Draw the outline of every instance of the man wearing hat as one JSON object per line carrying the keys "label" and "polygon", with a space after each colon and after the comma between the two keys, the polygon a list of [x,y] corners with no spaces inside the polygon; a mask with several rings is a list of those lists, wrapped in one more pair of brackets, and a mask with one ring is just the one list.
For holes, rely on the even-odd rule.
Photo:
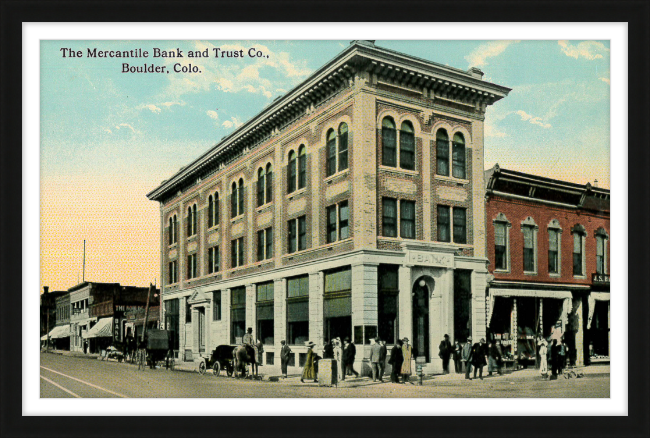
{"label": "man wearing hat", "polygon": [[467,340],[462,349],[461,356],[461,361],[462,361],[465,373],[465,379],[471,380],[470,374],[471,368],[471,362],[472,356],[471,358],[472,344],[472,338],[470,335]]}
{"label": "man wearing hat", "polygon": [[449,335],[445,333],[444,337],[439,346],[439,356],[442,360],[443,364],[443,374],[449,374],[449,364],[450,358],[452,351],[452,346],[449,340]]}
{"label": "man wearing hat", "polygon": [[[377,378],[379,374],[379,366],[381,351],[380,339],[377,336],[374,343],[371,347],[370,357],[371,369],[372,367],[373,382],[376,382]],[[380,376],[380,381],[382,380]]]}
{"label": "man wearing hat", "polygon": [[286,341],[282,339],[281,344],[282,346],[280,351],[281,365],[281,371],[284,378],[287,378],[287,370],[288,364],[290,357],[291,349],[286,345]]}

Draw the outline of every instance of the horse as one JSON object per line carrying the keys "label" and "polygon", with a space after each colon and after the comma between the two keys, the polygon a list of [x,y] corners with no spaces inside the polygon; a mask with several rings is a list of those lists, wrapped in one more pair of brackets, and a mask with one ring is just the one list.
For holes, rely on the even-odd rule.
{"label": "horse", "polygon": [[[233,362],[234,368],[233,377],[236,377],[237,371],[241,372],[241,377],[246,377],[246,367],[249,363],[254,367],[255,361],[254,349],[248,345],[242,345],[234,348],[233,351]],[[257,372],[253,370],[255,376],[257,376]]]}

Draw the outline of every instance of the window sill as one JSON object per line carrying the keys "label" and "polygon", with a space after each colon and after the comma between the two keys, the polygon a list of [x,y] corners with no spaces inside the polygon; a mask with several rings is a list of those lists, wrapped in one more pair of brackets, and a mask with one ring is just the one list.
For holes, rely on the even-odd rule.
{"label": "window sill", "polygon": [[286,199],[290,200],[295,196],[300,195],[306,192],[308,188],[304,187],[300,189],[298,189],[286,195]]}
{"label": "window sill", "polygon": [[241,220],[243,220],[244,216],[244,214],[241,214],[235,217],[230,219],[231,224],[235,223]]}
{"label": "window sill", "polygon": [[385,165],[380,165],[379,164],[378,169],[383,171],[396,173],[401,174],[416,176],[419,176],[420,172],[416,170],[403,169],[403,168],[387,166]]}
{"label": "window sill", "polygon": [[405,241],[409,242],[413,242],[422,241],[422,239],[410,238],[397,237],[381,236],[377,236],[379,237],[383,240],[397,242]]}
{"label": "window sill", "polygon": [[585,280],[587,279],[587,276],[585,275],[574,275],[573,277],[574,279]]}
{"label": "window sill", "polygon": [[527,276],[536,276],[539,274],[536,272],[528,271],[524,271],[523,274]]}
{"label": "window sill", "polygon": [[549,273],[549,277],[554,278],[561,278],[561,274],[559,273]]}
{"label": "window sill", "polygon": [[209,232],[211,232],[218,231],[219,227],[219,224],[215,225],[214,225],[206,230]]}
{"label": "window sill", "polygon": [[178,243],[176,242],[170,245],[168,245],[168,249],[171,249],[169,250],[176,248],[178,245]]}
{"label": "window sill", "polygon": [[329,184],[330,182],[338,177],[345,175],[349,173],[349,168],[341,171],[339,171],[327,177],[322,181]]}
{"label": "window sill", "polygon": [[197,234],[193,234],[195,235],[190,236],[187,238],[187,242],[191,242],[197,240],[198,236]]}
{"label": "window sill", "polygon": [[470,181],[466,179],[462,179],[451,177],[439,175],[435,174],[434,177],[437,180],[443,181],[452,182],[464,185],[466,185],[470,183]]}
{"label": "window sill", "polygon": [[511,272],[510,270],[496,269],[493,272],[496,274],[510,274]]}
{"label": "window sill", "polygon": [[272,207],[273,205],[273,203],[272,202],[268,202],[261,206],[255,208],[257,213],[261,213],[263,211]]}

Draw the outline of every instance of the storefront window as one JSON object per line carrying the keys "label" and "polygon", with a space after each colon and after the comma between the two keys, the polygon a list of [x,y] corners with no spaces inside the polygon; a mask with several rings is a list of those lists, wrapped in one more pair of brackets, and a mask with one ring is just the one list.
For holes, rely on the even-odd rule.
{"label": "storefront window", "polygon": [[240,344],[245,333],[246,327],[245,328],[246,314],[246,291],[245,286],[231,289],[231,343],[236,344]]}
{"label": "storefront window", "polygon": [[378,291],[378,336],[388,344],[394,344],[398,336],[398,298],[399,294],[398,275],[398,266],[394,265],[380,265],[378,269],[379,278]]}
{"label": "storefront window", "polygon": [[261,283],[257,285],[257,310],[256,314],[257,322],[257,337],[264,345],[273,345],[274,341],[274,283],[272,282]]}
{"label": "storefront window", "polygon": [[308,340],[309,332],[309,278],[306,274],[305,276],[292,277],[287,279],[287,340],[290,345],[302,345]]}

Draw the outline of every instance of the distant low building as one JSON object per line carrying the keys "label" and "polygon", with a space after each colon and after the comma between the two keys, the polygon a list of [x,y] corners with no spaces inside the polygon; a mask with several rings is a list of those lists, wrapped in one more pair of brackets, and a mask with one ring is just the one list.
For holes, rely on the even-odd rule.
{"label": "distant low building", "polygon": [[66,294],[68,291],[49,291],[49,286],[44,286],[44,290],[40,297],[40,332],[41,336],[46,336],[56,325],[56,298]]}
{"label": "distant low building", "polygon": [[589,363],[590,358],[609,358],[609,277],[610,191],[590,184],[581,185],[496,167],[486,172],[486,219],[487,253],[491,278],[486,301],[488,334],[492,340],[501,340],[505,353],[523,363],[536,363],[536,337],[563,340],[569,347],[570,362],[579,365]]}

